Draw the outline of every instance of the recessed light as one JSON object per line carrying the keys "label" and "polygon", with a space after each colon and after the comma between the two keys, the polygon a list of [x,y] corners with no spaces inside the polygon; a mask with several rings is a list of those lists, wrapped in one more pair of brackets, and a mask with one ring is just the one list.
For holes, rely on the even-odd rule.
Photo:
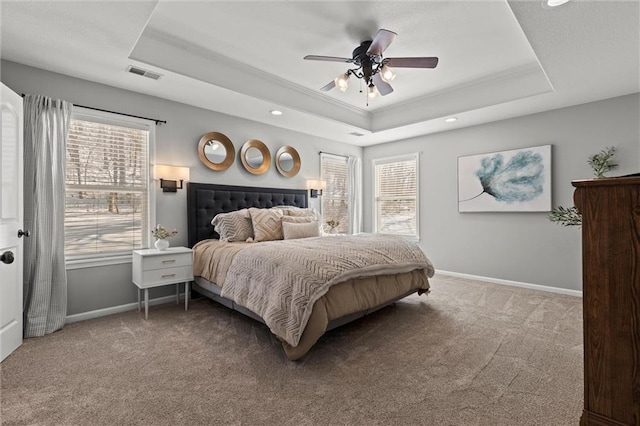
{"label": "recessed light", "polygon": [[457,121],[458,118],[456,117],[448,117],[450,118],[446,118],[444,121],[449,123]]}
{"label": "recessed light", "polygon": [[269,112],[273,115],[279,116],[283,114],[283,112],[279,110],[272,110]]}
{"label": "recessed light", "polygon": [[566,3],[571,0],[547,0],[547,2],[546,2],[549,7],[555,7],[560,6]]}

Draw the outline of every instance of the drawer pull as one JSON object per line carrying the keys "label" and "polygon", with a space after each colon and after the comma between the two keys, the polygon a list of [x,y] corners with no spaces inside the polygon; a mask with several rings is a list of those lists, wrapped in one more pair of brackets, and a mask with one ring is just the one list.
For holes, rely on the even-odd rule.
{"label": "drawer pull", "polygon": [[162,278],[166,278],[173,277],[177,274],[174,273],[172,274],[170,274],[162,275]]}
{"label": "drawer pull", "polygon": [[162,262],[163,264],[167,263],[171,263],[175,262],[175,259],[170,259],[172,260],[163,260]]}

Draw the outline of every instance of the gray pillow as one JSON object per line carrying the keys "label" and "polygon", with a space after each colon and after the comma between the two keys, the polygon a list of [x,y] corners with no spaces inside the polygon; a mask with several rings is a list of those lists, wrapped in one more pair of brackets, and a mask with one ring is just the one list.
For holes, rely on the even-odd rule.
{"label": "gray pillow", "polygon": [[283,234],[285,240],[292,239],[315,237],[319,237],[319,229],[318,222],[314,221],[305,223],[292,223],[284,221],[283,220],[282,225]]}
{"label": "gray pillow", "polygon": [[270,209],[250,208],[249,211],[253,228],[255,242],[278,240],[282,240],[283,238],[281,219],[284,213],[279,209]]}
{"label": "gray pillow", "polygon": [[317,223],[317,220],[312,216],[302,216],[298,217],[294,216],[283,216],[281,219],[282,222],[295,223],[308,223],[313,222]]}
{"label": "gray pillow", "polygon": [[211,222],[215,230],[220,236],[221,241],[235,242],[240,241],[244,242],[249,238],[253,238],[253,229],[250,215],[247,209],[242,209],[242,210],[226,213],[222,213],[215,216]]}

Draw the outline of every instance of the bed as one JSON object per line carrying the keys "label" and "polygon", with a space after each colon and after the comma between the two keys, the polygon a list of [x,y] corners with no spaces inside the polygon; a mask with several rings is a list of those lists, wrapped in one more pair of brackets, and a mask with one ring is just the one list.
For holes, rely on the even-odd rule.
{"label": "bed", "polygon": [[[308,207],[307,190],[263,188],[197,183],[187,184],[188,226],[188,243],[194,250],[194,278],[193,291],[198,293],[267,325],[282,344],[286,356],[293,361],[302,358],[324,333],[391,304],[413,293],[424,294],[429,290],[429,277],[433,275],[433,266],[416,244],[407,244],[399,238],[367,234],[355,236],[324,236],[291,240],[262,242],[222,241],[210,221],[218,215],[252,209],[289,211],[296,209],[303,210]],[[280,281],[283,275],[291,279],[293,290]],[[287,310],[288,318],[279,309]]]}

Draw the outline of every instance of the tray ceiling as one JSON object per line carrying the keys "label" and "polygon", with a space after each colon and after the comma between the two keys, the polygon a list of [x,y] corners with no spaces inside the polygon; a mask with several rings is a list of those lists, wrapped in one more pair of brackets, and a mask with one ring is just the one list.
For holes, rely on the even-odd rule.
{"label": "tray ceiling", "polygon": [[[557,8],[549,8],[539,1],[311,2],[190,2],[2,2],[2,58],[319,136],[364,146],[637,92],[640,88],[639,63],[638,1],[574,1]],[[393,93],[367,101],[354,77],[347,92],[318,90],[349,67],[345,63],[306,61],[301,58],[308,54],[348,57],[359,42],[372,38],[380,27],[399,33],[384,56],[439,56],[437,69],[397,69]],[[157,82],[125,72],[131,64],[163,75]],[[272,108],[285,112],[280,118],[268,114]],[[455,115],[458,121],[445,124],[444,118]]]}

